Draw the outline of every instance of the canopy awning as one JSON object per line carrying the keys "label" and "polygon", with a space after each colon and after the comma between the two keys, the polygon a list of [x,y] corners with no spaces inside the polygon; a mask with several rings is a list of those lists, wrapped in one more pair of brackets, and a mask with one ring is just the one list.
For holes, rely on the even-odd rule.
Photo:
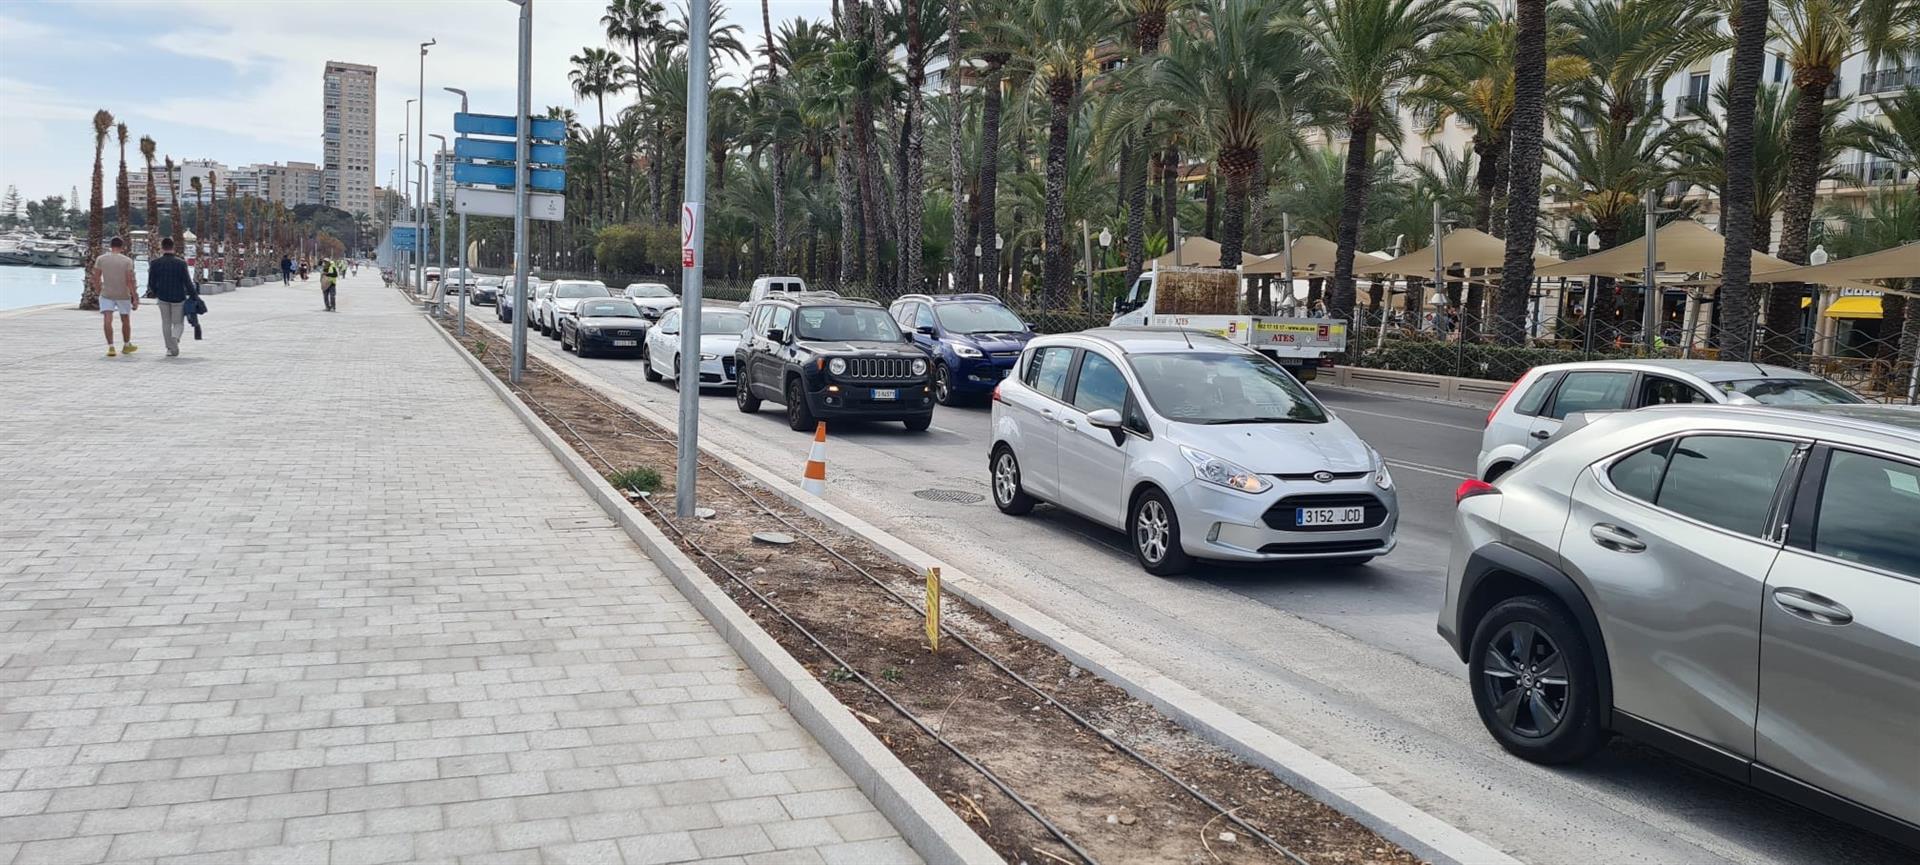
{"label": "canopy awning", "polygon": [[[1337,243],[1315,235],[1304,235],[1294,239],[1291,248],[1293,276],[1299,278],[1332,275],[1337,257]],[[1242,273],[1247,276],[1282,276],[1286,269],[1285,256],[1275,254],[1243,267]],[[1354,256],[1355,267],[1381,263],[1388,259],[1356,249]]]}
{"label": "canopy awning", "polygon": [[[1822,313],[1825,317],[1836,319],[1851,319],[1878,320],[1883,318],[1881,298],[1874,296],[1844,296],[1833,300]],[[1803,297],[1801,305],[1803,309],[1811,305],[1811,298]]]}
{"label": "canopy awning", "polygon": [[[1655,233],[1656,273],[1720,273],[1724,255],[1724,240],[1721,235],[1690,219],[1680,219],[1661,227]],[[1647,239],[1643,237],[1625,244],[1540,270],[1535,275],[1544,278],[1591,276],[1631,276],[1641,274],[1646,267]],[[1792,267],[1789,263],[1756,250],[1752,255],[1752,269],[1755,274]]]}
{"label": "canopy awning", "polygon": [[[1505,241],[1477,229],[1461,228],[1447,233],[1442,239],[1443,264],[1447,269],[1478,270],[1495,270],[1504,267]],[[1355,276],[1406,276],[1432,278],[1435,262],[1433,247],[1429,245],[1388,261],[1364,265],[1357,260],[1354,269]],[[1560,258],[1536,254],[1533,259],[1537,269],[1560,264]]]}
{"label": "canopy awning", "polygon": [[[1177,249],[1144,263],[1146,268],[1182,266],[1189,267],[1220,267],[1222,249],[1219,243],[1203,236],[1194,235],[1184,238]],[[1263,256],[1242,250],[1242,264],[1249,265],[1263,261]],[[1095,271],[1102,274],[1124,272],[1124,266]]]}
{"label": "canopy awning", "polygon": [[1763,270],[1756,265],[1752,282],[1800,282],[1835,285],[1834,280],[1862,280],[1920,278],[1920,241],[1901,246],[1830,262],[1823,265],[1800,267],[1785,265],[1786,269],[1770,268]]}

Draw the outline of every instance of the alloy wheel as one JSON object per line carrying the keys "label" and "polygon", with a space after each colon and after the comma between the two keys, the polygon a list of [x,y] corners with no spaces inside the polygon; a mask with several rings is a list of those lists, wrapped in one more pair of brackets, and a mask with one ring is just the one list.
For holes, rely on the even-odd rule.
{"label": "alloy wheel", "polygon": [[1499,630],[1486,647],[1482,674],[1491,697],[1495,716],[1513,734],[1529,738],[1549,736],[1565,720],[1570,694],[1568,669],[1564,656],[1549,634],[1529,622],[1512,622]]}
{"label": "alloy wheel", "polygon": [[1011,451],[1003,451],[996,461],[993,475],[994,491],[998,503],[1004,506],[1013,502],[1018,489],[1017,465]]}
{"label": "alloy wheel", "polygon": [[1135,519],[1135,534],[1136,544],[1142,557],[1149,563],[1157,563],[1165,557],[1169,545],[1170,523],[1164,506],[1156,499],[1147,499],[1141,505]]}

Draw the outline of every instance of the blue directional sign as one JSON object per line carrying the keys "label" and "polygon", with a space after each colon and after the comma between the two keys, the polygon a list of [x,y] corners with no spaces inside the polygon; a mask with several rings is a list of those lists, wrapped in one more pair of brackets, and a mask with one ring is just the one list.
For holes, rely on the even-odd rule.
{"label": "blue directional sign", "polygon": [[393,246],[396,251],[412,251],[417,248],[415,242],[416,229],[412,226],[393,226],[392,231]]}
{"label": "blue directional sign", "polygon": [[[511,165],[484,165],[457,161],[454,165],[454,181],[462,185],[490,185],[512,188],[515,183],[515,167]],[[530,189],[557,192],[564,190],[565,172],[557,169],[529,169]]]}
{"label": "blue directional sign", "polygon": [[[484,135],[514,138],[518,135],[516,118],[509,116],[463,113],[455,113],[455,132],[463,134]],[[564,121],[534,117],[531,121],[530,138],[537,140],[561,142],[567,138]]]}
{"label": "blue directional sign", "polygon": [[[457,158],[512,163],[516,158],[516,142],[475,138],[457,138],[454,153]],[[565,164],[566,147],[556,144],[531,144],[529,150],[529,163],[559,166]]]}

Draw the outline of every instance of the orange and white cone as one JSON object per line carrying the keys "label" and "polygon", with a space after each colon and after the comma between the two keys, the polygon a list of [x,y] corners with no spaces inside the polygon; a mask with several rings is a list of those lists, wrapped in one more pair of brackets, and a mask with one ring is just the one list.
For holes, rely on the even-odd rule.
{"label": "orange and white cone", "polygon": [[824,496],[826,475],[826,422],[820,421],[817,426],[809,457],[804,470],[801,488],[805,491],[818,496]]}

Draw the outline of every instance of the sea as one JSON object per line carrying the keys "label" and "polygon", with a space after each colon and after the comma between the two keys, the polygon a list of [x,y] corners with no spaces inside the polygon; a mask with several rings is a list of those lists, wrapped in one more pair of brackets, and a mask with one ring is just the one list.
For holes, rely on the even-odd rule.
{"label": "sea", "polygon": [[[82,292],[85,268],[51,268],[8,265],[0,265],[0,311],[56,303],[64,303],[77,306]],[[136,278],[144,290],[145,266],[136,266]]]}

